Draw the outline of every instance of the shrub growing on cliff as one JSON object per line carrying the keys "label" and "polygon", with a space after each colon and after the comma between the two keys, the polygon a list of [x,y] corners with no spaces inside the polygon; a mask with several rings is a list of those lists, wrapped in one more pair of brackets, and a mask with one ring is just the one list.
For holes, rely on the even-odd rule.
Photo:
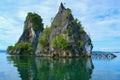
{"label": "shrub growing on cliff", "polygon": [[8,46],[7,51],[8,54],[10,50],[11,54],[12,53],[14,49],[14,46]]}
{"label": "shrub growing on cliff", "polygon": [[43,25],[41,16],[37,15],[39,14],[34,13],[30,13],[32,12],[28,13],[28,17],[27,15],[26,20],[30,19],[33,23],[33,29],[36,30],[43,30]]}
{"label": "shrub growing on cliff", "polygon": [[76,18],[77,19],[73,19],[72,22],[73,24],[77,24],[78,23],[78,19]]}
{"label": "shrub growing on cliff", "polygon": [[14,48],[17,50],[20,50],[21,51],[20,54],[30,54],[33,50],[33,49],[30,44],[31,43],[25,42],[21,43],[17,43]]}
{"label": "shrub growing on cliff", "polygon": [[66,11],[66,16],[69,16],[71,13],[71,9],[67,8]]}
{"label": "shrub growing on cliff", "polygon": [[64,19],[68,19],[71,13],[71,9],[67,8],[64,16]]}
{"label": "shrub growing on cliff", "polygon": [[[21,43],[17,43],[13,48],[13,46],[9,46],[7,50],[8,53],[14,54],[15,51],[21,51],[18,53],[23,54],[28,54],[32,53],[33,49],[30,44],[31,43],[25,42]],[[10,52],[9,53],[9,51],[10,51]]]}
{"label": "shrub growing on cliff", "polygon": [[80,40],[79,39],[78,44],[81,48],[84,44],[84,42]]}
{"label": "shrub growing on cliff", "polygon": [[66,40],[63,34],[59,34],[56,38],[53,39],[51,43],[52,43],[53,48],[56,49],[68,50],[70,47],[70,42],[69,44],[68,40]]}
{"label": "shrub growing on cliff", "polygon": [[85,27],[81,27],[79,30],[80,33],[85,33],[84,28]]}
{"label": "shrub growing on cliff", "polygon": [[49,46],[49,40],[50,32],[51,32],[49,27],[46,27],[43,31],[43,32],[40,38],[39,37],[39,42],[41,46],[42,51],[44,48]]}

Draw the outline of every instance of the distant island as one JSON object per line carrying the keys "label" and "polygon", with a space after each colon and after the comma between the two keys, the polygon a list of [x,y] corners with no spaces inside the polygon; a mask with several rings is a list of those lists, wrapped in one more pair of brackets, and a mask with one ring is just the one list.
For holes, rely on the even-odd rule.
{"label": "distant island", "polygon": [[85,31],[79,20],[78,22],[78,19],[73,17],[72,12],[71,14],[71,9],[67,8],[66,9],[62,3],[61,2],[58,13],[56,15],[53,20],[50,27],[46,26],[44,29],[44,27],[41,16],[37,15],[39,14],[29,12],[24,23],[24,28],[23,33],[16,44],[13,46],[8,46],[7,51],[7,53],[12,54],[33,54],[39,56],[59,57],[84,57],[82,56],[90,57],[91,55],[92,50],[93,46],[91,40],[89,36]]}
{"label": "distant island", "polygon": [[6,52],[6,50],[0,50],[1,54],[3,52]]}

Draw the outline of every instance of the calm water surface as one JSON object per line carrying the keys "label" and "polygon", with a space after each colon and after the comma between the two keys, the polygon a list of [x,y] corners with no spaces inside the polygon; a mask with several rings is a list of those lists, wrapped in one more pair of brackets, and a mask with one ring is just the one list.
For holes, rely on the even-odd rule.
{"label": "calm water surface", "polygon": [[0,53],[0,80],[120,80],[120,53],[116,53],[117,57],[113,59],[107,59],[102,58],[102,59],[94,58],[90,59],[92,58],[80,59],[76,58],[66,59],[63,58],[61,59],[43,58],[31,56],[20,56],[16,55],[12,56],[8,55],[5,53]]}

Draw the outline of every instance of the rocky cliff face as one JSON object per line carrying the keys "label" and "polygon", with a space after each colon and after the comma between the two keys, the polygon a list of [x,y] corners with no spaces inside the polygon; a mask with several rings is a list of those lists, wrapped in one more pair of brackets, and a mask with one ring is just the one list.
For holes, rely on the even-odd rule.
{"label": "rocky cliff face", "polygon": [[38,42],[38,38],[43,30],[43,25],[41,17],[37,14],[35,13],[28,13],[28,14],[24,23],[24,29],[22,34],[18,41],[15,45],[16,46],[10,46],[8,47],[7,52],[13,54],[31,54],[35,52],[36,50],[36,49]]}
{"label": "rocky cliff face", "polygon": [[[87,34],[81,24],[78,20],[79,19],[75,19],[72,14],[70,9],[69,8],[65,8],[61,2],[58,13],[57,13],[52,22],[50,27],[48,29],[48,27],[43,30],[43,25],[41,17],[38,14],[34,13],[28,13],[26,20],[24,24],[24,28],[23,33],[18,41],[14,47],[13,46],[9,46],[7,51],[10,53],[16,53],[18,54],[23,53],[27,53],[32,51],[37,55],[50,56],[54,57],[55,56],[61,57],[86,56],[91,56],[92,46],[93,48],[90,37]],[[39,39],[39,44],[38,42]]]}
{"label": "rocky cliff face", "polygon": [[[63,57],[84,56],[91,56],[92,46],[93,48],[90,37],[87,34],[79,21],[73,17],[70,9],[69,8],[65,8],[61,2],[61,5],[60,5],[58,13],[57,13],[52,22],[49,31],[50,29],[49,33],[50,31],[49,37],[48,35],[45,39],[45,37],[47,33],[43,31],[43,33],[42,37],[39,38],[42,38],[40,44],[39,44],[37,49],[36,54],[41,52],[44,52],[49,53],[47,55],[43,54],[40,55],[45,56],[50,56],[55,57],[53,56]],[[43,46],[43,42],[45,43],[49,43],[47,45]],[[43,41],[42,40],[46,40],[45,42]],[[43,51],[40,49],[43,48]],[[42,47],[39,46],[41,46],[42,44]]]}
{"label": "rocky cliff face", "polygon": [[[43,29],[43,27],[42,20],[40,16],[36,14],[28,13],[28,17],[27,15],[26,20],[24,24],[24,29],[23,33],[18,41],[18,43],[27,42],[29,42],[35,51],[38,43],[38,38]],[[33,20],[36,19],[38,18],[38,21],[36,22]],[[34,16],[36,17],[33,17]]]}
{"label": "rocky cliff face", "polygon": [[[58,34],[67,34],[66,39],[70,43],[71,47],[71,51],[72,55],[85,55],[89,56],[91,55],[92,47],[93,47],[91,41],[91,39],[90,38],[84,30],[82,26],[78,20],[79,19],[74,19],[71,13],[71,11],[68,7],[67,9],[63,6],[62,2],[59,8],[59,10],[53,21],[51,25],[52,30],[50,36],[50,42],[51,42],[52,39],[56,38]],[[50,49],[51,51],[54,50],[55,50],[50,43]]]}

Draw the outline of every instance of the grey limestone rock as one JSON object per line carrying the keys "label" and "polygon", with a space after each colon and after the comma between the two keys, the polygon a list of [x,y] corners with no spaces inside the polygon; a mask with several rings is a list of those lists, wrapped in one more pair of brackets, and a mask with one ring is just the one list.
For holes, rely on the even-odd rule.
{"label": "grey limestone rock", "polygon": [[[69,32],[69,35],[65,38],[68,40],[72,47],[72,51],[71,49],[73,55],[80,55],[87,56],[91,56],[92,48],[93,48],[92,43],[90,38],[81,25],[80,22],[76,21],[78,20],[73,18],[75,17],[73,17],[70,9],[69,8],[65,8],[61,2],[60,8],[59,6],[59,10],[54,19],[52,23],[51,24],[52,30],[50,36],[50,41],[56,37],[58,33],[59,35],[60,33],[65,34],[68,32]],[[50,50],[52,51],[54,50],[51,44],[50,46]],[[81,45],[77,44],[80,42],[81,42]]]}

